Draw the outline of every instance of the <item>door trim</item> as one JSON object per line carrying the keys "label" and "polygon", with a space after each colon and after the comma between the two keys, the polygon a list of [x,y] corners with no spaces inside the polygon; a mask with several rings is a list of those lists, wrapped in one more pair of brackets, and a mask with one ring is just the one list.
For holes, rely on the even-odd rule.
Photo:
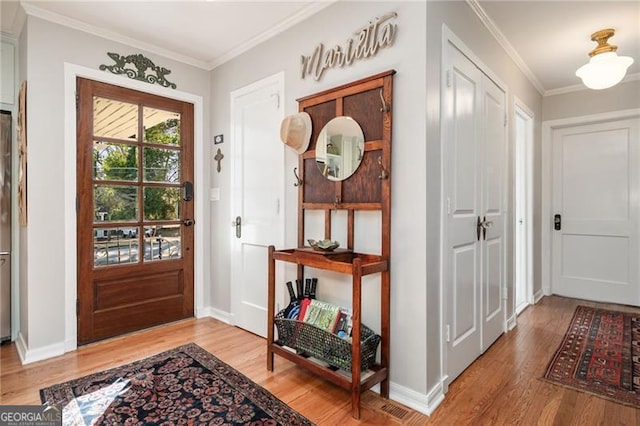
{"label": "door trim", "polygon": [[[204,162],[205,155],[198,155],[204,153],[203,120],[203,100],[202,96],[152,85],[78,65],[64,62],[65,129],[64,152],[65,163],[75,167],[65,167],[64,210],[64,224],[67,237],[64,244],[65,260],[65,304],[64,308],[65,326],[64,353],[77,349],[77,323],[76,310],[77,288],[77,243],[76,196],[76,107],[75,102],[76,78],[81,77],[191,103],[194,105],[194,146],[195,216],[203,228],[210,221],[205,215],[205,187],[208,181],[205,177]],[[197,319],[206,314],[203,296],[206,259],[204,251],[205,232],[195,232],[194,285],[194,312]]]}
{"label": "door trim", "polygon": [[[553,164],[552,151],[553,132],[559,129],[602,122],[633,118],[640,118],[640,108],[635,108],[603,113],[552,120],[542,121],[542,134],[541,195],[541,247],[540,251],[541,267],[541,282],[543,295],[552,295],[552,289],[552,236],[552,223],[551,218],[553,214],[552,207],[552,168]],[[542,295],[535,295],[536,302]]]}

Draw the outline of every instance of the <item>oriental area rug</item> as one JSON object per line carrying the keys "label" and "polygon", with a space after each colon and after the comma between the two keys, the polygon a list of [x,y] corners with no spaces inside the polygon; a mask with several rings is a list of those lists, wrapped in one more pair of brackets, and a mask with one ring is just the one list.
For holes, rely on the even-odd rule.
{"label": "oriental area rug", "polygon": [[555,384],[586,392],[624,404],[640,408],[640,314],[635,314],[578,306],[560,346],[551,360],[543,378]]}
{"label": "oriental area rug", "polygon": [[192,343],[122,366],[42,389],[40,393],[42,402],[60,408],[64,425],[136,425],[159,424],[174,425],[178,424],[197,425],[314,425],[310,421],[245,376],[195,344]]}

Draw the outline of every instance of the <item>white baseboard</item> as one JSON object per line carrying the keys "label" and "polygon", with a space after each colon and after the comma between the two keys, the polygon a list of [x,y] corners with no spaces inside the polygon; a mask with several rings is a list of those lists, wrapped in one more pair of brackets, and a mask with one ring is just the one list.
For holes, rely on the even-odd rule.
{"label": "white baseboard", "polygon": [[[389,395],[389,399],[404,405],[426,415],[430,415],[441,401],[436,399],[431,400],[436,404],[432,407],[430,407],[429,400],[430,400],[429,395],[426,395],[392,382],[390,382]],[[372,392],[380,393],[379,383],[371,388]],[[440,390],[442,389],[440,385]]]}
{"label": "white baseboard", "polygon": [[534,304],[538,303],[545,295],[550,295],[550,289],[545,289],[544,292],[541,288],[538,292],[534,293]]}
{"label": "white baseboard", "polygon": [[514,329],[517,325],[517,316],[515,312],[511,317],[507,319],[507,330],[510,331]]}
{"label": "white baseboard", "polygon": [[228,312],[220,310],[220,309],[209,307],[209,316],[220,321],[224,322],[224,323],[233,325],[232,320],[232,314]]}
{"label": "white baseboard", "polygon": [[445,397],[444,394],[444,383],[445,382],[441,381],[435,385],[427,395],[427,412],[424,414],[430,415],[434,412],[437,407],[443,402]]}
{"label": "white baseboard", "polygon": [[16,348],[21,362],[22,364],[26,363],[24,361],[26,356],[27,346],[23,336],[21,332],[19,332],[16,339],[15,344],[16,342]]}
{"label": "white baseboard", "polygon": [[21,362],[23,365],[62,355],[65,353],[65,343],[63,342],[50,345],[34,349],[29,349],[21,333],[20,332],[16,345]]}

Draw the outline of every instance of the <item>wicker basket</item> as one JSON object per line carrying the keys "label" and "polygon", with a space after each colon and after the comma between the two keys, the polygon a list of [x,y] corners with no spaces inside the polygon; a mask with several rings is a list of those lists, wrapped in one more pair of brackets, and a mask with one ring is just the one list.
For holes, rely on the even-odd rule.
{"label": "wicker basket", "polygon": [[[284,311],[279,311],[274,319],[278,332],[278,344],[296,349],[300,353],[306,354],[322,360],[334,367],[350,371],[352,364],[352,355],[350,342],[313,325],[284,317]],[[375,363],[377,348],[380,341],[380,337],[362,323],[361,328],[361,371],[366,370]]]}

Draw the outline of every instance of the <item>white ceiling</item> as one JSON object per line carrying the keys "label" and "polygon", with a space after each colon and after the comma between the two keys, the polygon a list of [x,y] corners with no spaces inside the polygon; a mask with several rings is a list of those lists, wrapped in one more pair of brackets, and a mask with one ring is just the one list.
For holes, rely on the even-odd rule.
{"label": "white ceiling", "polygon": [[[199,1],[176,1],[166,0],[144,1],[58,1],[24,1],[20,2],[28,14],[83,30],[206,69],[212,69],[276,34],[316,13],[336,0],[258,1],[225,1],[221,0]],[[609,42],[619,46],[618,54],[632,57],[636,60],[629,70],[630,78],[637,78],[640,74],[640,1],[506,1],[467,0],[471,6],[542,94],[558,93],[583,87],[575,74],[576,69],[588,61],[588,52],[597,45],[590,40],[590,34],[604,28],[615,28],[616,34]],[[14,36],[20,23],[19,3],[15,0],[0,0],[1,31]]]}

